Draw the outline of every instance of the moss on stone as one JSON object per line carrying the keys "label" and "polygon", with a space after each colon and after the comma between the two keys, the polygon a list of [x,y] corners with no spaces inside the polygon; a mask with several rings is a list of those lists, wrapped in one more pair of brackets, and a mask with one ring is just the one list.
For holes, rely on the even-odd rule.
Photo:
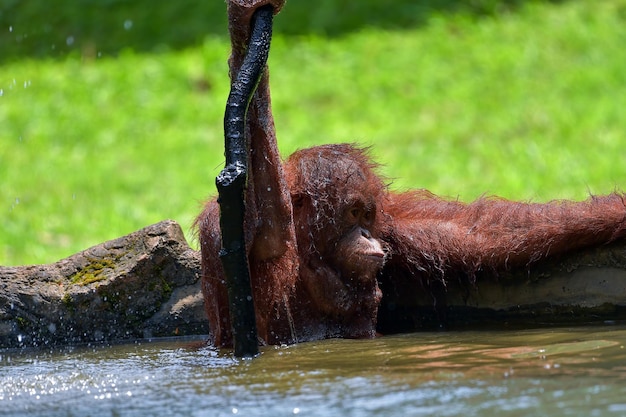
{"label": "moss on stone", "polygon": [[21,330],[24,330],[28,328],[29,322],[28,320],[20,316],[17,316],[16,319],[15,318],[17,324]]}
{"label": "moss on stone", "polygon": [[71,293],[66,292],[62,298],[61,301],[63,305],[64,305],[68,312],[73,313],[75,312],[76,308],[73,297],[69,294]]}
{"label": "moss on stone", "polygon": [[105,280],[106,276],[102,273],[107,269],[115,269],[117,259],[103,258],[99,259],[89,259],[90,263],[69,278],[72,284],[84,285],[88,285],[92,283]]}

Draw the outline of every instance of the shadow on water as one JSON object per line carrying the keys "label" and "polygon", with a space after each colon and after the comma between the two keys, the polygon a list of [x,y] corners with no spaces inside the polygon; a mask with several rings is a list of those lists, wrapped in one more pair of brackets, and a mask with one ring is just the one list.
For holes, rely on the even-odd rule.
{"label": "shadow on water", "polygon": [[[151,52],[167,49],[179,49],[198,44],[207,36],[227,37],[226,2],[221,0],[188,2],[141,0],[77,0],[52,3],[48,0],[3,0],[0,4],[0,63],[21,58],[61,57],[69,53],[99,56],[116,55],[126,48],[140,52]],[[528,1],[520,0],[399,0],[392,3],[370,0],[321,0],[314,2],[302,0],[288,0],[283,16],[276,21],[276,32],[288,35],[303,35],[338,36],[367,27],[390,29],[417,27],[426,24],[433,15],[459,13],[478,18],[514,12]],[[566,0],[533,0],[544,3],[559,3]]]}

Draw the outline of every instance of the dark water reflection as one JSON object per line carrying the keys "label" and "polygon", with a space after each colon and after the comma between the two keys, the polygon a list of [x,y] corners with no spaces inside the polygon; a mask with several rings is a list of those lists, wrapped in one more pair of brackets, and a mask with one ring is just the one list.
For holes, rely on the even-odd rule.
{"label": "dark water reflection", "polygon": [[207,347],[198,347],[186,340],[173,340],[95,348],[76,348],[53,352],[0,351],[0,415],[83,416],[152,415],[216,416],[251,415],[255,416],[308,415],[376,416],[405,415],[471,416],[564,415],[586,416],[626,415],[626,326],[601,326],[514,331],[421,333],[388,337],[368,341],[336,340],[265,349],[261,357],[251,361],[240,361]]}

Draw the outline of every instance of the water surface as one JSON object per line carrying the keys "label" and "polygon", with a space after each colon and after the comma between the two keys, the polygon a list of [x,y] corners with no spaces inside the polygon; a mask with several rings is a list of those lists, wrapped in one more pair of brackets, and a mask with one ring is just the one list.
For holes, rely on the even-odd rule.
{"label": "water surface", "polygon": [[606,326],[523,330],[420,333],[384,337],[374,340],[333,340],[289,346],[265,348],[261,356],[253,360],[235,360],[231,354],[179,339],[101,347],[66,348],[54,351],[0,351],[0,416],[141,416],[156,415],[207,416],[287,416],[408,416],[434,415],[441,416],[512,416],[543,415],[588,416],[626,415],[626,325]]}

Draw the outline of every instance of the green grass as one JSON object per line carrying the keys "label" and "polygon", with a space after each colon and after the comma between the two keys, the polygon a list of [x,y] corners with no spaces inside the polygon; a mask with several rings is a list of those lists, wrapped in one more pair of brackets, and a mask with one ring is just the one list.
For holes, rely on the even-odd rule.
{"label": "green grass", "polygon": [[[452,1],[400,2],[384,9],[376,2],[320,2],[313,11],[302,1],[290,0],[276,20],[277,30],[270,57],[273,106],[281,152],[286,155],[298,148],[324,143],[348,141],[368,145],[395,189],[427,188],[436,193],[468,201],[484,193],[535,201],[563,198],[580,199],[626,187],[626,0],[542,2],[488,1],[456,2]],[[139,8],[145,1],[99,0],[103,10],[72,8],[55,13],[47,27],[41,14],[47,2],[10,2],[0,6],[0,60],[0,216],[0,265],[52,262],[88,247],[169,217],[180,222],[187,233],[203,199],[215,192],[214,179],[223,164],[222,116],[228,88],[226,60],[229,53],[222,2],[206,2],[202,9],[186,9],[168,5]],[[63,42],[68,33],[81,33],[70,46]],[[363,5],[351,13],[337,13],[337,7],[353,7]],[[50,49],[51,38],[64,47]]]}

